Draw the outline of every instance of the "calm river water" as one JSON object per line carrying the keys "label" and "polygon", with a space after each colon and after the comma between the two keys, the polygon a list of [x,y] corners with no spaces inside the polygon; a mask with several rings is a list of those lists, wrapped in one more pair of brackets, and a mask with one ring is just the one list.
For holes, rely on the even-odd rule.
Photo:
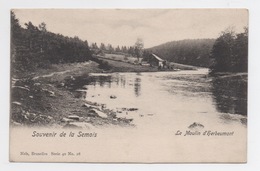
{"label": "calm river water", "polygon": [[[106,125],[94,128],[88,131],[96,131],[98,135],[96,139],[84,139],[80,140],[89,155],[89,161],[124,162],[138,162],[142,161],[151,162],[236,162],[246,162],[247,140],[247,75],[243,73],[213,77],[209,76],[207,68],[191,71],[163,72],[127,73],[91,74],[87,75],[83,75],[69,83],[72,85],[71,90],[86,91],[86,101],[96,102],[101,104],[105,104],[108,109],[114,110],[118,118],[132,118],[133,127],[124,126]],[[225,135],[211,135],[203,134],[206,132],[226,132],[231,134]],[[83,146],[76,147],[73,143],[71,147],[80,148]],[[198,126],[191,128],[195,122]]]}
{"label": "calm river water", "polygon": [[201,69],[194,71],[162,72],[130,73],[94,74],[89,75],[89,83],[85,86],[87,89],[87,95],[86,100],[105,104],[107,108],[112,109],[117,112],[117,117],[128,118],[133,118],[133,124],[140,129],[147,129],[151,130],[153,128],[162,130],[181,129],[187,129],[192,123],[196,122],[202,124],[205,128],[214,129],[218,128],[231,130],[238,129],[246,129],[246,125],[247,121],[246,116],[247,115],[246,84],[243,84],[238,80],[231,78],[226,78],[216,79],[208,76],[208,69]]}

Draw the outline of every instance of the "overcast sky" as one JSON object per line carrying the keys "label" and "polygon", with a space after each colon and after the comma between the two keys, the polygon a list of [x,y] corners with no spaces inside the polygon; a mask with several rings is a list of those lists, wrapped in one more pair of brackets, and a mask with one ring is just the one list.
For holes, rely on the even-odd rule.
{"label": "overcast sky", "polygon": [[133,45],[138,37],[143,39],[145,48],[155,46],[169,41],[186,39],[209,38],[217,38],[222,31],[229,27],[234,27],[236,32],[242,32],[244,27],[248,25],[248,14],[246,10],[230,9],[206,9],[199,9],[195,10],[183,9],[175,10],[177,9],[165,10],[167,9],[156,10],[152,9],[148,10],[141,9],[137,10],[87,10],[58,10],[50,9],[46,10],[40,9],[35,10],[21,9],[18,10],[14,10],[16,17],[20,20],[20,24],[23,25],[29,21],[38,26],[41,22],[45,22],[49,31],[73,37],[76,36],[91,43],[96,41],[99,46],[102,41],[106,44],[110,43],[114,46],[118,45],[122,46],[123,45],[129,46]]}

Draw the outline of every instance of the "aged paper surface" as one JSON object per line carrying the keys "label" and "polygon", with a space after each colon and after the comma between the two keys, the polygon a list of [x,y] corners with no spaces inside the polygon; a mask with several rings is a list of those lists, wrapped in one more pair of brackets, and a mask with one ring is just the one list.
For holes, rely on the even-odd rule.
{"label": "aged paper surface", "polygon": [[247,99],[248,11],[244,9],[133,9],[108,10],[100,9],[80,9],[76,10],[62,9],[13,9],[11,13],[11,80],[10,139],[10,162],[66,162],[117,163],[121,162],[134,163],[243,163],[247,161]]}

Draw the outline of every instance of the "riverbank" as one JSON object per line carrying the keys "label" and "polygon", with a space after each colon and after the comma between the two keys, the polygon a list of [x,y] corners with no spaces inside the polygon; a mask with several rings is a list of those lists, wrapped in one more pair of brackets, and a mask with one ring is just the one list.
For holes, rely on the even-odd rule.
{"label": "riverbank", "polygon": [[181,64],[172,62],[169,62],[169,68],[160,68],[160,69],[156,66],[150,67],[152,66],[146,65],[141,65],[132,61],[128,60],[129,61],[125,61],[120,58],[113,58],[98,56],[95,57],[107,63],[111,66],[110,70],[113,72],[150,72],[165,71],[169,71],[188,70],[197,70],[199,67],[188,65]]}
{"label": "riverbank", "polygon": [[97,61],[98,63],[92,61],[79,63],[63,64],[53,65],[46,69],[39,69],[35,72],[19,73],[19,72],[12,75],[11,96],[11,124],[19,126],[41,126],[70,127],[84,127],[88,128],[94,126],[116,125],[125,126],[133,126],[131,119],[122,118],[116,117],[116,112],[105,108],[104,104],[91,103],[86,101],[84,93],[87,93],[83,89],[84,85],[88,84],[88,77],[89,73],[102,73],[125,72],[150,72],[165,71],[163,70],[158,70],[158,67],[143,66],[114,60],[102,59],[101,61]]}
{"label": "riverbank", "polygon": [[12,82],[11,89],[11,124],[17,126],[43,126],[66,127],[81,127],[86,128],[110,125],[133,126],[130,120],[116,117],[115,112],[109,110],[102,107],[102,104],[98,104],[86,102],[82,96],[78,96],[80,91],[76,91],[69,88],[73,86],[76,77],[86,76],[90,73],[100,73],[104,72],[97,63],[90,61],[90,62],[67,64],[53,65],[48,69],[40,69],[35,72],[25,73],[21,74],[21,73],[14,74],[11,78]]}

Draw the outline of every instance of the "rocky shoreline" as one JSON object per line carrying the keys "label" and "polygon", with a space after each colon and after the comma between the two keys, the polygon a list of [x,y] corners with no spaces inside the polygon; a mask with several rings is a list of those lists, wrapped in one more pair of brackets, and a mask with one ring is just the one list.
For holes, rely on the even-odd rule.
{"label": "rocky shoreline", "polygon": [[37,76],[19,79],[12,77],[11,94],[11,116],[10,118],[11,126],[42,127],[76,128],[85,128],[90,129],[94,127],[103,127],[111,125],[114,126],[134,126],[131,119],[121,118],[116,116],[116,112],[106,108],[104,104],[99,104],[86,101],[82,95],[84,92],[72,86],[81,87],[86,83],[85,82],[79,83],[75,79],[78,77],[86,77],[85,81],[87,81],[87,74],[95,72],[103,72],[103,70],[98,68],[98,64],[94,62],[91,62],[87,64],[85,63],[72,65],[64,67],[67,70],[63,71],[53,72],[45,74],[37,73]]}

